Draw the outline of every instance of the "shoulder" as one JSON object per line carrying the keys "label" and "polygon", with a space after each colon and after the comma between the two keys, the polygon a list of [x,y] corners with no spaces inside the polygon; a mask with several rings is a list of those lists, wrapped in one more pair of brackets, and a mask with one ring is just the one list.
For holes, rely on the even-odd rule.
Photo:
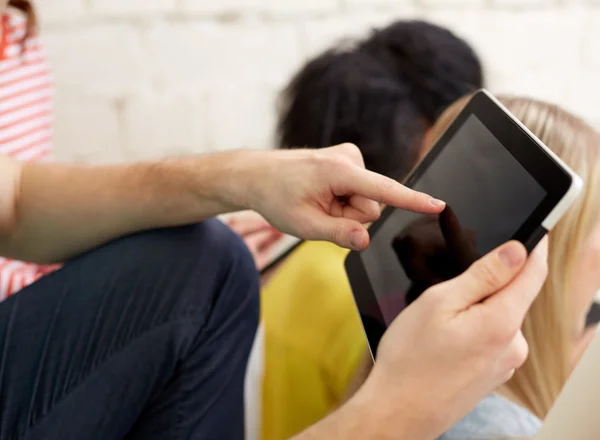
{"label": "shoulder", "polygon": [[478,406],[438,440],[489,440],[499,436],[532,437],[536,435],[541,427],[541,421],[527,410],[507,399],[497,394],[490,394],[477,405]]}

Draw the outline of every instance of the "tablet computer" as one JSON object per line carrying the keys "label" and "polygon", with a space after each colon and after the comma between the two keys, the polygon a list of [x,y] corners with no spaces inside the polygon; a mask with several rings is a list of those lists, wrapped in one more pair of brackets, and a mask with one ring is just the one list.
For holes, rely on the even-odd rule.
{"label": "tablet computer", "polygon": [[464,271],[477,259],[511,239],[521,241],[530,252],[571,205],[581,190],[582,181],[552,152],[487,91],[481,90],[473,95],[463,110],[440,137],[430,151],[405,181],[405,185],[445,201],[448,205],[440,215],[424,215],[388,207],[382,212],[381,218],[369,228],[371,245],[363,252],[351,252],[345,262],[346,270],[371,351],[375,355],[378,344],[386,329],[398,314],[430,286],[455,277]]}

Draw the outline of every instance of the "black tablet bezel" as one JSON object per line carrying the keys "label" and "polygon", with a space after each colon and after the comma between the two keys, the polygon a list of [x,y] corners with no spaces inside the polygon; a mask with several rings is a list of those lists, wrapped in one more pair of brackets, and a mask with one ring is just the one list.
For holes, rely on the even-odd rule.
{"label": "black tablet bezel", "polygon": [[[560,167],[542,146],[484,92],[480,91],[475,93],[464,108],[406,180],[404,184],[409,187],[413,186],[424,172],[446,146],[470,115],[476,116],[510,153],[535,179],[545,189],[547,195],[512,238],[521,241],[530,253],[547,232],[541,225],[570,188],[573,180],[570,174]],[[359,252],[352,251],[346,258],[345,267],[355,300],[373,356],[375,356],[377,346],[386,329],[381,311],[371,285]],[[372,238],[379,229],[396,208],[385,207],[379,220],[372,224],[368,231]],[[378,310],[372,310],[375,305]]]}

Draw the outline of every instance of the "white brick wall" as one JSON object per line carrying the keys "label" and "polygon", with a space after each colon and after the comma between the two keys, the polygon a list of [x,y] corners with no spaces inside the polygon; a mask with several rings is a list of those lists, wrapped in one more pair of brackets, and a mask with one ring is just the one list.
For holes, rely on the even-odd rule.
{"label": "white brick wall", "polygon": [[475,45],[487,66],[489,86],[493,91],[518,93],[553,100],[578,113],[600,128],[600,1],[594,0],[37,0],[43,20],[43,31],[53,62],[57,85],[57,113],[56,146],[58,157],[86,161],[117,161],[240,147],[270,147],[274,127],[274,101],[278,91],[305,59],[343,37],[363,35],[370,27],[383,25],[396,19],[421,17],[449,27]]}

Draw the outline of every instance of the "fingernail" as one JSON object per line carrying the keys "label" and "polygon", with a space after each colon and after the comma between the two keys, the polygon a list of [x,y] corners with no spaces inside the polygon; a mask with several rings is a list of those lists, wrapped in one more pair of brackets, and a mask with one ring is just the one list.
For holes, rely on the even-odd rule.
{"label": "fingernail", "polygon": [[351,233],[349,238],[350,244],[351,247],[355,250],[361,250],[362,248],[362,235],[360,232],[356,231]]}
{"label": "fingernail", "polygon": [[506,245],[501,249],[499,253],[499,257],[502,263],[508,267],[512,268],[517,266],[521,264],[525,257],[525,253],[522,248],[515,243],[511,243]]}
{"label": "fingernail", "polygon": [[444,201],[433,198],[430,199],[430,204],[434,206],[435,207],[442,207],[446,205],[446,204]]}

